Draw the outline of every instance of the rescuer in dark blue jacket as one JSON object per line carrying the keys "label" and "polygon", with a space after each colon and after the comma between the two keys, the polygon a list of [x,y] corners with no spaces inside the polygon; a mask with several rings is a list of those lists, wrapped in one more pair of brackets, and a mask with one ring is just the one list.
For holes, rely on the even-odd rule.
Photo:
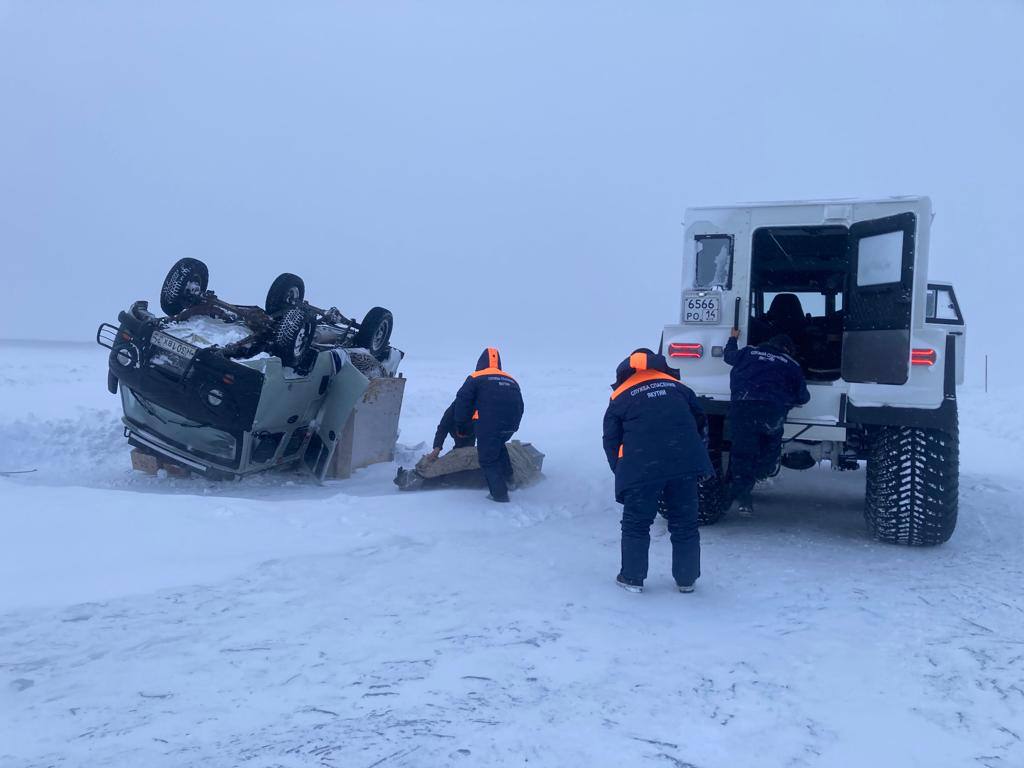
{"label": "rescuer in dark blue jacket", "polygon": [[489,498],[498,502],[509,502],[507,482],[512,477],[512,468],[506,444],[519,427],[525,409],[519,385],[508,373],[502,370],[499,352],[494,348],[488,348],[480,355],[475,372],[468,377],[456,395],[454,406],[454,418],[458,435],[467,435],[474,425],[480,465],[487,479],[490,492]]}
{"label": "rescuer in dark blue jacket", "polygon": [[455,401],[444,412],[436,430],[432,450],[427,456],[432,460],[438,458],[443,448],[447,436],[453,437],[455,448],[471,447],[475,445],[475,424],[471,422],[466,432],[460,433],[455,421]]}
{"label": "rescuer in dark blue jacket", "polygon": [[779,335],[760,345],[738,348],[739,329],[734,328],[724,350],[724,361],[731,366],[730,381],[731,396],[729,422],[732,445],[730,455],[731,492],[741,515],[750,515],[753,510],[751,494],[757,480],[766,478],[774,472],[780,460],[785,419],[791,407],[806,404],[810,398],[801,366],[793,357],[794,345],[789,336]]}
{"label": "rescuer in dark blue jacket", "polygon": [[680,591],[689,592],[700,573],[697,485],[699,478],[714,474],[703,437],[707,420],[693,392],[678,380],[678,374],[668,366],[664,357],[646,349],[638,349],[618,366],[612,395],[603,422],[603,444],[609,465],[615,474],[616,501],[623,504],[621,554],[621,567],[617,582],[629,591],[640,592],[647,576],[650,527],[658,512],[659,500],[663,500],[673,550],[672,565],[673,576]]}

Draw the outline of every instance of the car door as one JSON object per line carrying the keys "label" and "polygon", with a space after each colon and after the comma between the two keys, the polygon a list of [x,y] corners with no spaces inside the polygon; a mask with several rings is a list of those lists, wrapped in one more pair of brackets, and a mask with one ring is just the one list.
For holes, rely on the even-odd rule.
{"label": "car door", "polygon": [[935,326],[945,328],[948,334],[956,337],[956,380],[959,385],[963,383],[965,370],[966,326],[959,302],[952,285],[947,283],[929,283],[928,287],[925,320],[926,325]]}
{"label": "car door", "polygon": [[917,210],[905,210],[888,216],[858,221],[850,226],[848,241],[849,270],[845,306],[841,375],[846,382],[900,385],[906,383],[909,377],[911,352],[911,329],[913,324],[916,269],[923,265],[926,249],[919,249],[920,214]]}
{"label": "car door", "polygon": [[356,404],[369,386],[369,380],[353,365],[343,350],[331,350],[331,354],[335,372],[316,420],[315,428],[303,456],[303,463],[309,471],[322,481],[327,475],[345,425]]}

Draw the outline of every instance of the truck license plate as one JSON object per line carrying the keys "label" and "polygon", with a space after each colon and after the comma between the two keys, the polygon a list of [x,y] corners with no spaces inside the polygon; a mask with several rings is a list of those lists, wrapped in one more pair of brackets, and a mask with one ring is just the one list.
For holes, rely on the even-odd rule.
{"label": "truck license plate", "polygon": [[698,323],[719,323],[721,315],[721,296],[713,293],[704,295],[694,294],[683,295],[683,322]]}
{"label": "truck license plate", "polygon": [[189,344],[162,332],[158,331],[154,331],[151,337],[151,342],[154,346],[178,356],[186,363],[192,360],[198,349]]}

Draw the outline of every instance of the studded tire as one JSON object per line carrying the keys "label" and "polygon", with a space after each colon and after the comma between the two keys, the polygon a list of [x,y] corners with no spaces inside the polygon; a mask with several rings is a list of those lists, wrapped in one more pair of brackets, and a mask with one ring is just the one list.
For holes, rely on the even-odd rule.
{"label": "studded tire", "polygon": [[721,474],[717,474],[698,483],[698,525],[713,525],[719,521],[729,506],[727,487]]}
{"label": "studded tire", "polygon": [[871,437],[868,460],[865,517],[869,531],[879,541],[910,546],[932,546],[946,542],[955,530],[958,513],[959,450],[958,430],[955,424],[951,432],[922,428],[888,426],[879,428]]}
{"label": "studded tire", "polygon": [[386,373],[381,362],[377,358],[370,354],[357,349],[349,350],[349,358],[354,367],[370,379],[384,377]]}
{"label": "studded tire", "polygon": [[[715,524],[719,521],[729,506],[727,486],[722,475],[719,473],[714,476],[698,482],[698,524],[702,526]],[[658,512],[664,516],[666,506],[663,499],[659,499],[658,506]]]}
{"label": "studded tire", "polygon": [[277,321],[273,328],[269,346],[271,353],[279,357],[284,366],[294,368],[302,363],[308,354],[312,346],[316,329],[314,320],[301,308],[293,308],[285,311]]}

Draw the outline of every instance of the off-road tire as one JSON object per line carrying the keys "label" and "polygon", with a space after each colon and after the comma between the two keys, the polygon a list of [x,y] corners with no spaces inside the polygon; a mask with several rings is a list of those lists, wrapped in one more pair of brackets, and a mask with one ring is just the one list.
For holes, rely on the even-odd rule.
{"label": "off-road tire", "polygon": [[700,481],[698,485],[698,525],[713,525],[719,521],[728,507],[729,503],[727,486],[721,474],[716,473],[713,477]]}
{"label": "off-road tire", "polygon": [[303,359],[307,356],[312,346],[316,329],[314,320],[301,308],[297,307],[285,311],[274,325],[269,346],[270,352],[281,359],[282,365],[293,368],[302,363]]}
{"label": "off-road tire", "polygon": [[[727,487],[720,473],[712,477],[698,482],[698,526],[713,525],[719,521],[729,505]],[[663,498],[659,498],[658,505],[658,513],[665,517],[666,506]]]}
{"label": "off-road tire", "polygon": [[169,271],[163,282],[160,295],[160,304],[164,313],[170,317],[199,302],[208,286],[209,274],[207,266],[200,260],[189,258],[183,258],[176,262]]}
{"label": "off-road tire", "polygon": [[354,349],[349,351],[349,358],[354,367],[370,379],[384,377],[386,373],[380,361],[375,357],[368,353]]}
{"label": "off-road tire", "polygon": [[869,531],[879,541],[910,546],[931,546],[946,542],[952,535],[957,524],[958,506],[959,451],[958,430],[955,423],[951,432],[922,428],[888,426],[879,428],[871,435],[867,469],[865,518]]}
{"label": "off-road tire", "polygon": [[392,313],[387,309],[380,307],[375,307],[367,312],[352,343],[353,347],[366,349],[379,360],[386,359],[394,323]]}
{"label": "off-road tire", "polygon": [[267,294],[264,307],[266,312],[271,315],[276,315],[290,308],[300,306],[305,296],[304,282],[299,276],[289,273],[281,273],[273,282]]}

